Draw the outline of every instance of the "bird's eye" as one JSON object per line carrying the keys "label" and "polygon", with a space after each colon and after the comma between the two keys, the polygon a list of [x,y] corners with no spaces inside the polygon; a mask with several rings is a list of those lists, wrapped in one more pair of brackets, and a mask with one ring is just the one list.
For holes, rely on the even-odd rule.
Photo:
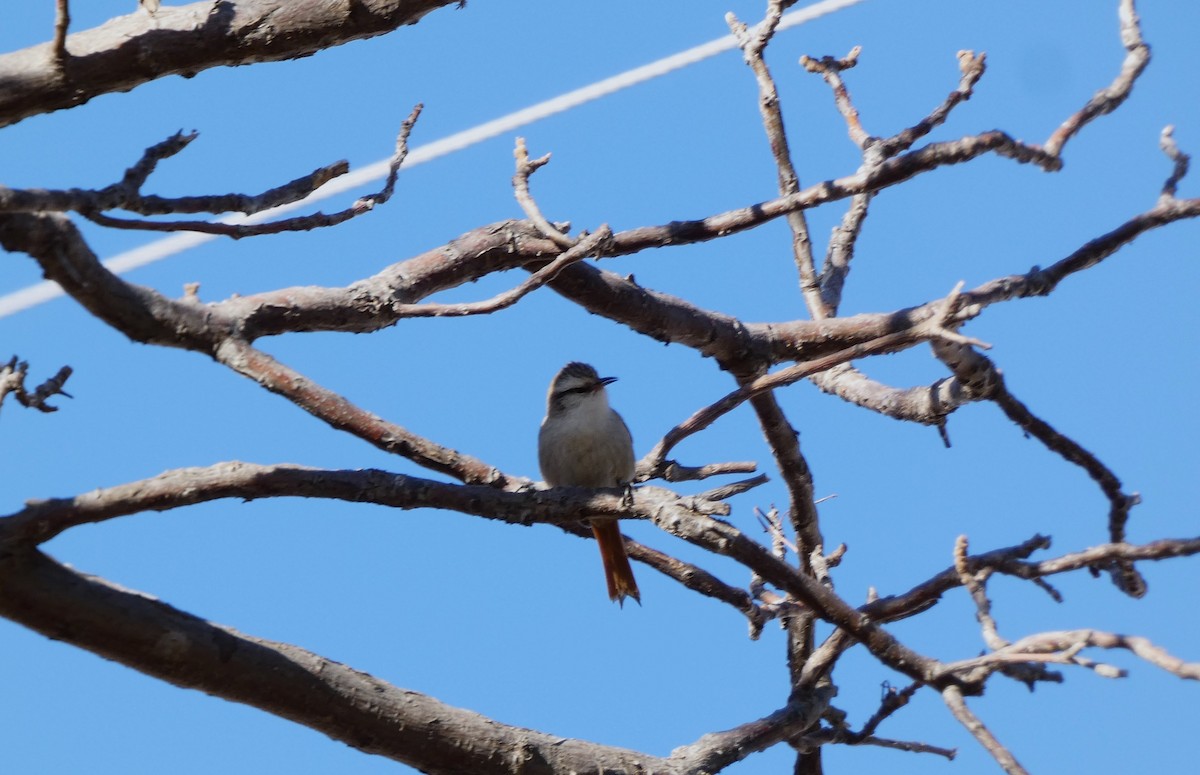
{"label": "bird's eye", "polygon": [[578,386],[561,390],[560,390],[557,395],[562,396],[569,394],[582,394],[591,392],[592,388],[589,386]]}

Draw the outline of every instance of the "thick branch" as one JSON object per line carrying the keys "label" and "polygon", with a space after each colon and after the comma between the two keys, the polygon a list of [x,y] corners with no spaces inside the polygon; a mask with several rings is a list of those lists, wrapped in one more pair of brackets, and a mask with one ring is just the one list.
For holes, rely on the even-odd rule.
{"label": "thick branch", "polygon": [[357,749],[403,762],[430,773],[474,773],[485,774],[587,772],[679,771],[667,761],[625,750],[509,726],[416,692],[400,689],[373,677],[294,646],[255,638],[178,610],[160,601],[67,568],[36,550],[0,554],[0,615],[56,640],[67,642],[172,684],[252,706],[309,727]]}
{"label": "thick branch", "polygon": [[[367,332],[394,324],[402,315],[392,308],[500,270],[546,260],[561,253],[557,246],[528,225],[511,222],[480,228],[441,248],[389,267],[377,275],[344,288],[290,288],[204,306],[175,303],[149,290],[123,282],[102,268],[69,222],[59,216],[11,215],[0,219],[0,244],[35,256],[47,274],[92,311],[134,339],[208,351],[212,336],[190,339],[196,326],[208,328],[223,319],[249,339],[291,331],[333,330]],[[656,338],[691,346],[726,363],[755,363],[803,360],[842,347],[913,327],[936,312],[943,300],[891,313],[873,313],[829,320],[745,325],[733,318],[698,308],[674,297],[642,288],[628,279],[583,264],[566,267],[550,286],[588,308]],[[1012,299],[1047,294],[1069,275],[1095,265],[1144,232],[1175,221],[1200,216],[1200,200],[1166,200],[1044,270],[1000,278],[963,293],[956,323],[978,316],[987,305]],[[645,228],[616,233],[605,252],[617,256],[652,246]],[[721,216],[695,223],[706,239],[716,238],[725,224]],[[659,233],[667,245],[676,239]]]}
{"label": "thick branch", "polygon": [[716,772],[754,752],[762,750],[803,733],[818,723],[834,693],[832,685],[813,692],[802,698],[796,698],[785,707],[763,718],[724,732],[706,734],[694,744],[676,749],[671,753],[671,760],[685,762],[687,772],[700,773]]}
{"label": "thick branch", "polygon": [[28,117],[81,104],[101,94],[128,91],[144,83],[171,75],[190,76],[209,68],[298,58],[350,41],[379,35],[418,21],[433,9],[452,4],[455,0],[358,0],[348,3],[319,0],[215,0],[159,9],[154,15],[139,13],[131,1],[129,15],[117,17],[96,28],[67,36],[64,47],[71,53],[60,70],[50,42],[0,56],[0,128]]}
{"label": "thick branch", "polygon": [[567,525],[592,515],[651,520],[657,513],[681,507],[693,514],[728,514],[728,505],[691,496],[678,496],[663,488],[638,487],[630,498],[623,490],[597,491],[584,488],[558,488],[507,492],[486,486],[453,484],[372,469],[331,470],[292,465],[261,465],[233,461],[206,467],[176,469],[148,479],[93,491],[73,497],[30,501],[23,509],[0,519],[0,545],[32,545],[42,543],[70,528],[147,511],[163,511],[225,498],[248,500],[273,497],[307,497],[371,503],[403,509],[426,508],[446,509],[521,525],[541,523]]}

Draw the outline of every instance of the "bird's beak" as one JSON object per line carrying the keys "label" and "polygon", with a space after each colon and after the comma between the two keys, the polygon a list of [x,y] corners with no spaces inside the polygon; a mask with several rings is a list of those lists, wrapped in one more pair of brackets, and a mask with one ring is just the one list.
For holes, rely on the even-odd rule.
{"label": "bird's beak", "polygon": [[618,378],[614,377],[603,377],[598,379],[597,384],[598,387],[602,387],[617,381]]}

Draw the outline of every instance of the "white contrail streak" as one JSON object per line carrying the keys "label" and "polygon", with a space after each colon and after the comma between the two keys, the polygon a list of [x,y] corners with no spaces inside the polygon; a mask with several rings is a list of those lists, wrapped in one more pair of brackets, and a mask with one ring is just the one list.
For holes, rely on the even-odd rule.
{"label": "white contrail streak", "polygon": [[[463,149],[542,119],[715,56],[738,46],[732,35],[727,35],[514,112],[413,149],[404,161],[404,167],[411,167]],[[349,173],[327,183],[304,199],[248,216],[238,214],[221,219],[224,223],[256,223],[265,221],[382,179],[387,175],[389,159],[384,159]],[[104,260],[104,266],[118,274],[155,262],[218,238],[218,235],[184,232],[154,241]],[[54,282],[44,281],[0,297],[0,318],[12,315],[62,295],[62,289]],[[859,3],[864,0],[824,0],[784,14],[777,29],[784,30]]]}

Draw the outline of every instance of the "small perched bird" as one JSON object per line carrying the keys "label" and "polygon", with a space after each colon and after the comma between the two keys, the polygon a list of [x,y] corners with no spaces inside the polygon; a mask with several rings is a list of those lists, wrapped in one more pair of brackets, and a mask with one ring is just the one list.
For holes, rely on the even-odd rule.
{"label": "small perched bird", "polygon": [[[591,365],[573,361],[563,367],[551,382],[547,397],[547,412],[540,429],[538,441],[539,464],[544,479],[550,486],[617,487],[631,484],[635,473],[635,460],[631,435],[622,417],[609,406],[605,386],[615,381],[616,377],[600,377]],[[640,603],[640,597],[617,521],[613,519],[590,519],[591,527],[599,545],[605,573],[609,597],[622,605],[627,595]]]}

